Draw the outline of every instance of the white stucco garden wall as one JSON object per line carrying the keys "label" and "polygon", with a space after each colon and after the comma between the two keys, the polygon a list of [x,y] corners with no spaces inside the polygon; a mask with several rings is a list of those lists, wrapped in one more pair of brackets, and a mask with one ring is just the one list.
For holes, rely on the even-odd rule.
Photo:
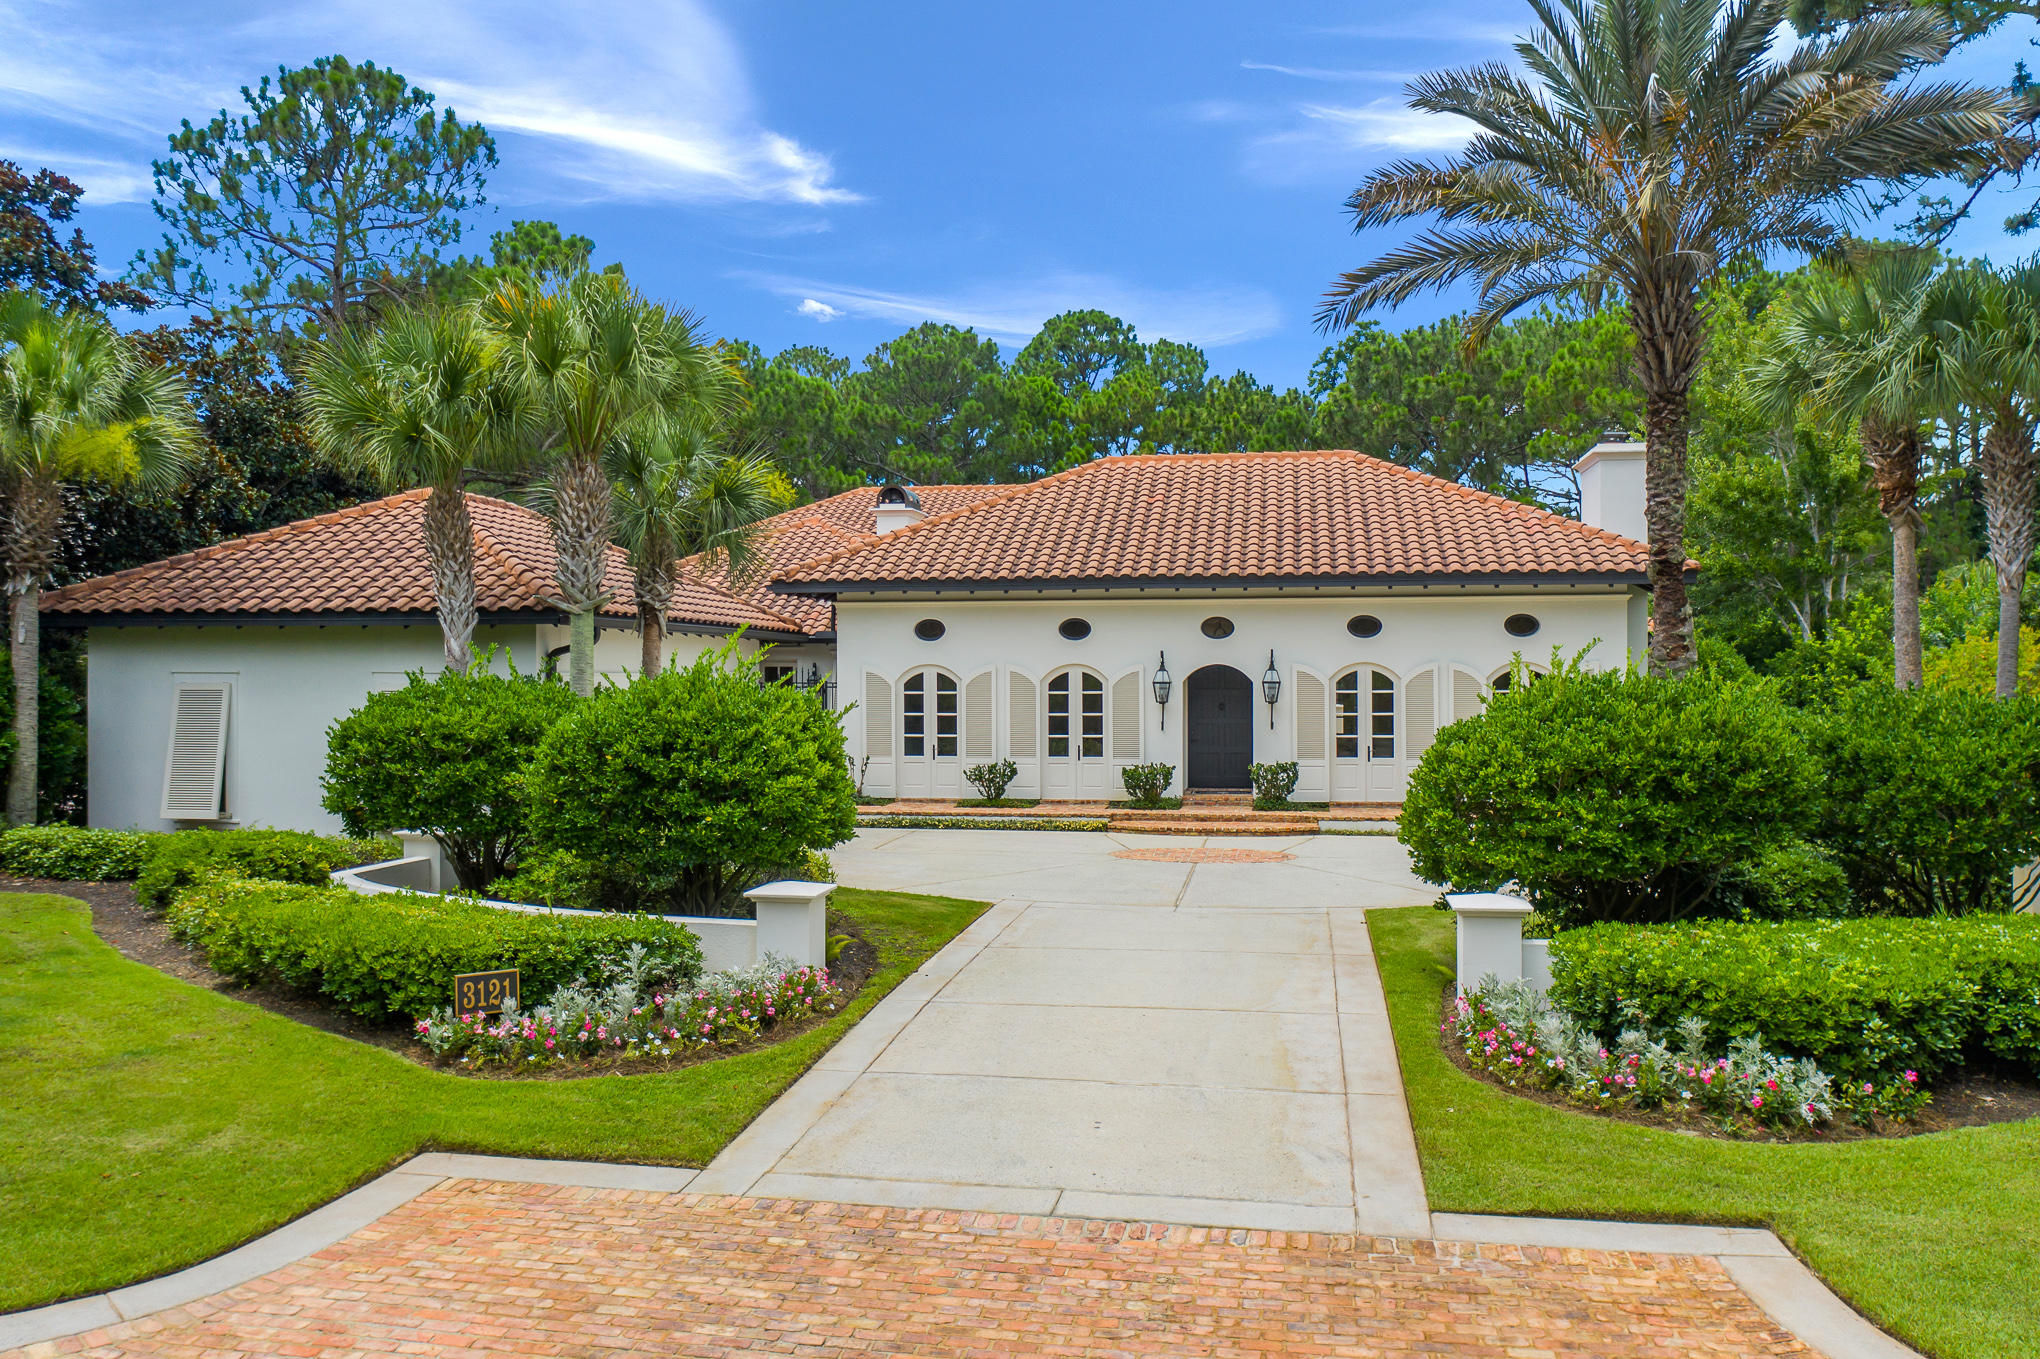
{"label": "white stucco garden wall", "polygon": [[[1599,669],[1640,663],[1645,645],[1643,595],[1638,589],[1544,587],[1532,590],[1413,588],[1388,592],[1234,597],[1153,596],[1079,599],[967,597],[837,601],[838,671],[844,701],[860,704],[844,722],[853,758],[872,756],[863,776],[866,794],[902,796],[976,796],[960,777],[963,766],[1010,757],[1021,770],[1009,796],[1066,795],[1070,770],[1062,769],[1050,787],[1044,760],[1044,686],[1061,667],[1084,666],[1099,674],[1106,687],[1107,759],[1085,771],[1081,798],[1123,798],[1120,770],[1129,762],[1174,764],[1179,793],[1187,772],[1187,680],[1201,666],[1226,663],[1249,678],[1254,690],[1253,760],[1300,760],[1297,800],[1398,800],[1411,761],[1407,739],[1399,739],[1395,768],[1335,772],[1330,733],[1333,682],[1339,673],[1361,663],[1380,668],[1397,680],[1398,738],[1426,727],[1432,732],[1459,716],[1468,676],[1482,688],[1518,654],[1535,667],[1547,666],[1554,647]],[[900,755],[900,684],[921,666],[946,670],[965,693],[972,678],[990,676],[989,731],[984,703],[966,707],[963,748],[955,759],[914,765]],[[1114,683],[1136,676],[1138,742],[1113,739],[1129,709]],[[1283,685],[1271,728],[1260,685],[1271,652]],[[1150,683],[1162,652],[1175,684],[1165,718]],[[1405,685],[1423,670],[1432,672],[1430,704],[1410,712]],[[1380,635],[1364,640],[1349,635],[1346,620],[1365,612],[1383,620]],[[1518,612],[1537,616],[1541,627],[1528,639],[1509,635],[1503,621]],[[1223,641],[1204,637],[1200,623],[1216,614],[1232,619],[1236,631]],[[1057,626],[1067,618],[1085,618],[1093,629],[1083,641],[1064,640]],[[946,626],[940,641],[922,641],[913,634],[916,621],[933,618]],[[872,741],[875,699],[886,706],[891,738]],[[1033,712],[1023,709],[1031,686]]]}
{"label": "white stucco garden wall", "polygon": [[[340,822],[320,806],[327,729],[333,721],[359,706],[368,692],[400,686],[409,670],[436,672],[443,667],[442,641],[437,625],[269,626],[96,627],[90,630],[87,653],[88,754],[88,820],[93,826],[174,829],[160,814],[174,687],[181,680],[227,680],[233,684],[225,759],[229,823],[337,832]],[[532,627],[479,629],[476,645],[502,647],[526,673],[540,662]]]}

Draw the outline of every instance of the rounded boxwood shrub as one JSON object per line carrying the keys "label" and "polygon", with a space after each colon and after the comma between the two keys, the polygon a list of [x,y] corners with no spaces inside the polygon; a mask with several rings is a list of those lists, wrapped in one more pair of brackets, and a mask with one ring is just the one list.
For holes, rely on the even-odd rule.
{"label": "rounded boxwood shrub", "polygon": [[1812,747],[1825,773],[1811,834],[1842,866],[1864,911],[1908,915],[2012,910],[2012,871],[2040,856],[2040,701],[2027,696],[2005,700],[1949,689],[1900,690],[1873,683],[1852,689],[1809,719]]}
{"label": "rounded boxwood shrub", "polygon": [[518,968],[524,994],[539,1000],[578,977],[598,981],[627,958],[633,945],[643,947],[650,978],[677,985],[698,976],[701,963],[696,937],[678,925],[639,915],[526,913],[459,898],[403,893],[365,897],[334,887],[218,879],[197,885],[177,898],[166,915],[174,936],[203,950],[214,970],[248,984],[275,984],[323,996],[338,1007],[366,1019],[414,1018],[447,1007],[456,973]]}
{"label": "rounded boxwood shrub", "polygon": [[1723,908],[1714,894],[1722,874],[1795,840],[1807,818],[1817,778],[1791,712],[1765,683],[1695,675],[1672,680],[1559,666],[1556,673],[1492,698],[1485,712],[1443,728],[1411,777],[1397,832],[1421,877],[1465,890],[1489,890],[1515,880],[1558,928],[1602,920],[1668,921]]}
{"label": "rounded boxwood shrub", "polygon": [[643,886],[646,908],[678,914],[711,914],[732,909],[740,892],[801,862],[804,851],[830,848],[854,835],[856,806],[838,718],[804,690],[760,683],[756,664],[725,645],[692,663],[596,693],[552,727],[533,754],[525,781],[535,844],[627,872]]}
{"label": "rounded boxwood shrub", "polygon": [[1551,999],[1597,1033],[1610,1038],[1639,1019],[1658,1030],[1692,1016],[1704,1020],[1716,1040],[1760,1035],[1766,1047],[1811,1060],[1840,1080],[1881,1081],[1912,1069],[1925,1078],[1985,1055],[2034,1071],[2040,1068],[2040,916],[1920,919],[1869,918],[1804,922],[1695,921],[1673,926],[1601,925],[1559,933],[1551,942]]}
{"label": "rounded boxwood shrub", "polygon": [[369,695],[362,707],[335,723],[329,733],[324,803],[356,837],[407,829],[430,834],[443,847],[462,887],[478,890],[510,869],[527,845],[529,836],[521,772],[528,754],[577,700],[560,682],[488,672],[479,661],[468,672],[448,671],[429,681],[416,672],[402,689]]}

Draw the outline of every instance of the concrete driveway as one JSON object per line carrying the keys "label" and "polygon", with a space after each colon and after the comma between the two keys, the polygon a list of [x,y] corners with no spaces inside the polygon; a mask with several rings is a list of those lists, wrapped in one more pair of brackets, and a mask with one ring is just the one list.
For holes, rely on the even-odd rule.
{"label": "concrete driveway", "polygon": [[[1304,1231],[1424,1234],[1429,1220],[1363,912],[1430,902],[1436,892],[1410,875],[1400,847],[1387,837],[1216,838],[989,831],[870,831],[834,856],[846,885],[994,899],[997,905],[878,1007],[695,1181],[693,1192]],[[1157,862],[1156,852],[1220,862]]]}

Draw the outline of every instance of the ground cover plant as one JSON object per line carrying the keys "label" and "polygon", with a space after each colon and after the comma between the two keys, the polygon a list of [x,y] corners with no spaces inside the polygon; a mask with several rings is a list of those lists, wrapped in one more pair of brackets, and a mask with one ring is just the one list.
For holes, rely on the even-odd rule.
{"label": "ground cover plant", "polygon": [[515,911],[464,898],[405,893],[363,897],[343,888],[229,879],[200,884],[178,895],[166,916],[173,937],[201,949],[214,971],[247,985],[272,984],[320,996],[337,1008],[371,1022],[424,1016],[440,1008],[454,974],[515,967],[534,995],[545,995],[577,979],[606,977],[637,950],[647,976],[667,988],[688,984],[700,973],[700,951],[696,937],[679,925],[644,915],[597,913],[569,915]]}
{"label": "ground cover plant", "polygon": [[859,815],[857,825],[867,828],[1012,830],[1101,832],[1108,828],[1109,822],[1105,817],[1082,817],[1070,818],[1007,816],[1002,817],[910,813]]}
{"label": "ground cover plant", "polygon": [[684,1165],[704,1164],[888,991],[985,909],[984,903],[845,889],[835,900],[878,953],[877,969],[840,1013],[784,1042],[667,1072],[563,1081],[484,1081],[433,1070],[171,978],[122,958],[96,937],[81,903],[50,895],[0,895],[0,1034],[0,1080],[11,1096],[0,1103],[0,1309],[14,1309],[117,1286],[199,1261],[281,1224],[423,1149]]}
{"label": "ground cover plant", "polygon": [[2040,1206],[2040,1182],[2004,1170],[2040,1159],[2040,1120],[1958,1129],[1914,1137],[1823,1143],[1780,1143],[1697,1138],[1533,1101],[1477,1079],[1455,1066],[1437,1032],[1441,1003],[1452,974],[1452,918],[1442,911],[1370,911],[1369,926],[1385,989],[1431,1207],[1440,1211],[1768,1225],[1855,1306],[1905,1340],[1940,1359],[2020,1359],[2040,1351],[2040,1311],[2030,1287],[2030,1253],[2005,1244],[2026,1239]]}

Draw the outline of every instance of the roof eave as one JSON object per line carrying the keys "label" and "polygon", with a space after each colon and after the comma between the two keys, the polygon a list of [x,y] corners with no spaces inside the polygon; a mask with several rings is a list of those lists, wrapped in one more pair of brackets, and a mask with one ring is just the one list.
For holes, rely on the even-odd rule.
{"label": "roof eave", "polygon": [[[1049,593],[1108,589],[1137,590],[1342,589],[1400,585],[1570,585],[1648,586],[1647,574],[1642,571],[1603,572],[1486,572],[1374,574],[1359,576],[1277,576],[950,578],[937,580],[872,580],[827,582],[777,581],[774,588],[793,594],[830,597],[868,593],[936,593],[949,591],[1000,592],[1029,591]],[[1685,574],[1689,582],[1698,576],[1690,567]]]}
{"label": "roof eave", "polygon": [[[437,614],[430,611],[378,611],[356,612],[310,611],[219,612],[185,611],[107,611],[49,611],[42,614],[42,624],[55,630],[80,630],[94,627],[247,626],[438,626]],[[809,635],[749,625],[708,623],[675,620],[668,623],[668,632],[727,636],[742,628],[750,636],[768,640],[808,640]],[[478,613],[476,626],[566,625],[569,616],[557,610],[516,610]],[[598,614],[598,630],[637,631],[636,618]]]}

